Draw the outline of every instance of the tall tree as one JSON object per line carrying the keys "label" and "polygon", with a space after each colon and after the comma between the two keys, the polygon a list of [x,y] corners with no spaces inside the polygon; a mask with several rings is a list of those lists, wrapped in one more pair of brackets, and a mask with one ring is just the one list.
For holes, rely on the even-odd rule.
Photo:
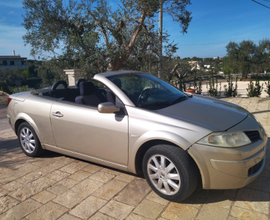
{"label": "tall tree", "polygon": [[247,75],[253,71],[257,71],[262,72],[268,66],[270,61],[269,59],[270,41],[266,39],[259,42],[258,46],[252,41],[248,40],[248,41],[244,40],[239,43],[231,42],[226,46],[227,52],[227,56],[224,63],[224,70],[229,73],[234,73],[241,72],[243,78],[247,78]]}
{"label": "tall tree", "polygon": [[264,40],[261,40],[256,48],[254,58],[254,63],[252,67],[252,70],[255,72],[259,73],[270,70],[270,40],[266,39],[262,39]]}
{"label": "tall tree", "polygon": [[[23,38],[26,44],[32,45],[31,55],[41,54],[45,51],[55,53],[60,50],[62,59],[73,60],[73,65],[79,65],[94,71],[117,70],[131,57],[143,57],[148,53],[157,53],[157,46],[158,38],[157,29],[155,28],[157,15],[159,12],[159,6],[160,0],[121,0],[118,9],[113,11],[107,0],[71,0],[67,1],[61,0],[23,0],[23,5],[26,12],[24,16],[24,22],[21,24],[26,28],[27,32]],[[173,20],[179,23],[181,32],[186,34],[191,18],[191,14],[185,7],[190,4],[190,0],[163,0],[163,10],[171,16]],[[168,35],[164,35],[163,39],[168,41]]]}
{"label": "tall tree", "polygon": [[183,59],[181,60],[179,56],[178,58],[174,59],[168,59],[164,62],[166,62],[167,69],[168,67],[167,72],[168,72],[165,79],[168,83],[174,77],[178,79],[178,80],[182,80],[187,77],[197,73],[197,67],[196,63],[193,63]]}
{"label": "tall tree", "polygon": [[246,41],[244,40],[238,44],[234,42],[230,42],[226,47],[227,49],[227,53],[229,58],[234,60],[237,62],[238,70],[239,71],[241,71],[242,75],[243,78],[247,78],[248,73],[250,73],[251,68],[253,60],[253,56],[255,52],[256,45],[251,41],[250,40]]}

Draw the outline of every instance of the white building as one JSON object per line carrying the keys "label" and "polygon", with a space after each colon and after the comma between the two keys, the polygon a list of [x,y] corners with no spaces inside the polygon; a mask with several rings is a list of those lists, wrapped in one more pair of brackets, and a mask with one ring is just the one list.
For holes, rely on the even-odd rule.
{"label": "white building", "polygon": [[201,62],[199,61],[188,61],[188,62],[191,66],[191,70],[195,70],[194,69],[200,70],[201,68]]}
{"label": "white building", "polygon": [[15,51],[13,51],[13,55],[0,55],[0,69],[7,68],[9,69],[14,68],[28,68],[27,62],[27,58],[26,57],[22,57],[19,55],[15,55]]}

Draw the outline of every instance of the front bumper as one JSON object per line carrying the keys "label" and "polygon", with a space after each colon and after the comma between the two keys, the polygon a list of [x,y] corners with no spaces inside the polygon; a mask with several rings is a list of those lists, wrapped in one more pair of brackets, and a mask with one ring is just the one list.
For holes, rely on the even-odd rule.
{"label": "front bumper", "polygon": [[262,171],[264,167],[266,159],[266,153],[267,137],[262,127],[250,117],[249,117],[241,123],[231,129],[231,131],[248,130],[257,130],[260,134],[261,138],[253,142],[252,144],[241,147],[233,148],[224,148],[204,145],[198,144],[194,144],[188,151],[196,163],[200,171],[202,179],[202,184],[204,189],[234,189],[244,187],[257,178],[257,177]]}
{"label": "front bumper", "polygon": [[234,189],[243,187],[247,185],[255,179],[262,171],[265,164],[266,156],[265,158],[266,143],[261,141],[260,147],[256,146],[257,152],[249,157],[241,160],[240,158],[236,160],[232,160],[233,155],[237,155],[241,157],[245,151],[250,149],[250,146],[248,146],[236,149],[214,149],[208,146],[196,144],[190,148],[189,153],[191,154],[198,166],[201,174],[203,186],[204,189]]}

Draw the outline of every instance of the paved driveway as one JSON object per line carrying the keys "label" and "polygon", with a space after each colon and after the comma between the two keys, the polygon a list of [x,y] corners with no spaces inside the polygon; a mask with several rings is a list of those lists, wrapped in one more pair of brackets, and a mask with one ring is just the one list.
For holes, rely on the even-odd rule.
{"label": "paved driveway", "polygon": [[[0,119],[0,219],[27,219],[31,220],[52,219],[70,220],[83,219],[109,220],[120,219],[132,220],[137,219],[143,220],[152,219],[164,220],[169,219],[226,219],[230,220],[243,219],[250,219],[269,220],[270,200],[270,146],[268,146],[266,166],[259,178],[245,188],[234,190],[197,190],[189,199],[182,203],[173,203],[162,199],[152,192],[145,180],[129,174],[58,154],[49,152],[39,158],[31,158],[24,155],[20,149],[15,134],[7,125],[6,119]],[[252,112],[265,128],[269,137],[270,133],[270,98],[227,98],[226,100],[240,105]]]}

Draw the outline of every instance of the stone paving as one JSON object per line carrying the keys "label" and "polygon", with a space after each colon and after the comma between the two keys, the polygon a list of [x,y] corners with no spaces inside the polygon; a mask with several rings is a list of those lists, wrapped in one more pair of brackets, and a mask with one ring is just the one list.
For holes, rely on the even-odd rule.
{"label": "stone paving", "polygon": [[[15,134],[7,125],[6,119],[0,119],[0,220],[7,219],[39,220],[43,219],[76,220],[84,219],[99,220],[113,220],[117,219],[136,220],[146,220],[155,219],[160,220],[195,219],[220,220],[254,219],[265,220],[270,219],[270,142],[268,146],[266,166],[261,175],[251,184],[241,189],[235,190],[198,190],[188,199],[181,203],[169,202],[157,196],[149,187],[145,180],[133,175],[51,152],[46,152],[41,158],[31,158],[24,155],[20,149]],[[270,133],[270,98],[227,98],[224,100],[238,104],[252,112],[265,128],[269,137]]]}

